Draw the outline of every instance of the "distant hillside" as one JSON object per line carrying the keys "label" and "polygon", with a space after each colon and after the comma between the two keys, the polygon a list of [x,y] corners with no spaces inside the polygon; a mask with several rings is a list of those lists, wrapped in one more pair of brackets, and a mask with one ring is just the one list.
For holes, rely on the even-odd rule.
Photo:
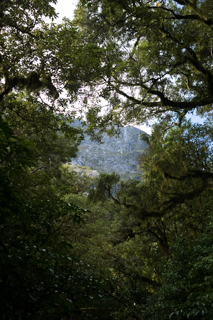
{"label": "distant hillside", "polygon": [[114,137],[109,138],[105,132],[102,139],[103,143],[101,144],[95,141],[91,141],[89,136],[85,134],[85,140],[83,140],[79,147],[77,158],[70,159],[74,165],[90,167],[92,170],[96,170],[100,173],[105,172],[110,173],[114,172],[119,173],[122,179],[132,178],[133,179],[140,179],[141,175],[141,172],[137,170],[138,161],[138,157],[143,153],[146,148],[146,143],[141,140],[141,134],[146,133],[138,129],[133,127],[127,126],[120,129],[120,133],[119,138]]}

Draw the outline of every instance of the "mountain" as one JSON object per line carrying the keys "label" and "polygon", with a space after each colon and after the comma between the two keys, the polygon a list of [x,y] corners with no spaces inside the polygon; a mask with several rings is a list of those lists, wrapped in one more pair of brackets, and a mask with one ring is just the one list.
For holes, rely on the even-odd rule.
{"label": "mountain", "polygon": [[78,153],[76,158],[71,159],[72,164],[75,167],[88,167],[92,170],[98,171],[100,173],[105,172],[110,173],[114,172],[119,173],[122,179],[132,178],[133,179],[141,179],[141,172],[137,168],[138,163],[138,159],[142,154],[146,148],[146,143],[141,139],[141,135],[146,133],[134,127],[127,126],[120,129],[120,133],[118,138],[114,136],[110,138],[105,132],[103,135],[101,144],[95,141],[91,141],[90,137],[86,134],[84,139],[80,144]]}

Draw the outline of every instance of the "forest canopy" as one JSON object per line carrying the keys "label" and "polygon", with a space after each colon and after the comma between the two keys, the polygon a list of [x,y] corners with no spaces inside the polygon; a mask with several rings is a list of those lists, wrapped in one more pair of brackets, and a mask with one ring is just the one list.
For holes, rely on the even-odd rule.
{"label": "forest canopy", "polygon": [[[201,319],[208,320],[213,317],[212,265],[212,228],[213,192],[212,147],[213,132],[212,119],[213,89],[213,4],[211,0],[137,0],[79,0],[73,21],[65,18],[61,24],[53,23],[56,16],[54,5],[56,0],[1,0],[0,5],[0,228],[0,314],[4,320],[86,319],[169,320]],[[141,180],[121,180],[118,174],[101,174],[96,180],[72,171],[67,163],[76,156],[80,142],[84,137],[84,130],[71,125],[76,118],[87,121],[87,130],[94,139],[100,140],[100,132],[107,131],[111,135],[127,124],[141,124],[154,120],[152,135],[143,137],[147,144],[146,150],[140,157],[138,166],[141,172]],[[187,120],[192,111],[206,118],[202,125]]]}
{"label": "forest canopy", "polygon": [[185,113],[195,110],[202,114],[206,111],[211,110],[212,100],[212,30],[213,26],[212,1],[95,1],[85,1],[81,0],[78,7],[75,20],[80,29],[85,43],[93,42],[102,48],[107,48],[106,54],[101,61],[104,73],[99,82],[102,90],[100,95],[109,100],[108,114],[106,116],[106,122],[111,119],[115,121],[130,122],[136,121],[139,123],[153,117],[164,117],[171,112],[179,113]]}

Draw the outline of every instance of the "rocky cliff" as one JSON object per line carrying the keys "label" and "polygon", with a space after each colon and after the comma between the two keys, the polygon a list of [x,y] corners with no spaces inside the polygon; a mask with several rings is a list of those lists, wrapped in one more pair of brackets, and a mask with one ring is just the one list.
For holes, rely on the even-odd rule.
{"label": "rocky cliff", "polygon": [[143,153],[146,147],[146,143],[142,141],[141,136],[144,132],[134,127],[127,126],[121,128],[119,138],[115,137],[109,138],[106,133],[103,136],[101,144],[95,141],[91,141],[90,137],[87,134],[79,147],[77,158],[71,159],[72,164],[76,166],[85,166],[100,173],[105,172],[110,173],[115,172],[119,174],[123,180],[124,179],[132,178],[133,179],[140,179],[141,173],[137,168],[139,156]]}

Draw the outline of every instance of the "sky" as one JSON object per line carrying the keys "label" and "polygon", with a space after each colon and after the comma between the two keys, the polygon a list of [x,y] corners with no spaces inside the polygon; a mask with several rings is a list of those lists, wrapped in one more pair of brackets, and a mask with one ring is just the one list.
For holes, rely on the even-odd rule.
{"label": "sky", "polygon": [[[58,12],[58,18],[54,21],[61,24],[63,18],[66,17],[72,20],[74,16],[74,11],[78,2],[78,0],[58,0],[58,2],[55,6],[57,14]],[[188,115],[187,118],[196,123],[203,123],[204,121],[202,118],[194,114],[192,115]],[[134,126],[148,133],[149,135],[151,132],[151,128],[145,125],[140,125],[142,126]]]}
{"label": "sky", "polygon": [[78,0],[58,0],[58,3],[55,5],[56,11],[59,15],[57,20],[55,21],[59,23],[61,23],[62,22],[62,18],[65,17],[70,18],[68,19],[72,20],[74,16],[74,11],[78,2]]}

